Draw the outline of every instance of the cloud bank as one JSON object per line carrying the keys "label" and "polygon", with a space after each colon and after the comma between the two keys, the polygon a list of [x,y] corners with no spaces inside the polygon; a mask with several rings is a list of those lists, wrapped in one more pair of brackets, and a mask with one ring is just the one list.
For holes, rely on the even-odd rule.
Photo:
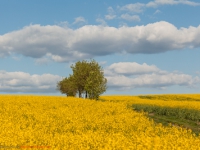
{"label": "cloud bank", "polygon": [[50,25],[45,26],[37,25],[31,25],[27,26],[20,30],[10,32],[0,36],[0,57],[5,57],[14,54],[20,54],[24,56],[35,58],[39,58],[46,57],[54,61],[59,62],[65,62],[74,61],[82,59],[92,58],[96,56],[103,56],[112,54],[117,53],[125,52],[131,54],[135,54],[140,53],[144,54],[161,53],[166,51],[182,49],[189,48],[193,48],[200,47],[200,26],[196,27],[191,26],[187,28],[181,28],[179,29],[172,24],[164,21],[154,23],[140,26],[129,27],[125,26],[117,28],[108,26],[96,25],[86,25],[77,29],[73,29],[59,26],[55,25],[50,26]]}
{"label": "cloud bank", "polygon": [[108,87],[120,90],[124,90],[138,88],[155,88],[164,89],[170,86],[174,86],[175,85],[189,87],[194,87],[198,86],[200,82],[200,78],[198,76],[194,77],[191,76],[186,74],[174,72],[169,72],[162,70],[158,68],[154,65],[147,65],[146,63],[140,64],[139,64],[135,62],[118,62],[120,63],[115,63],[109,66],[105,69],[105,73],[106,77],[108,80]]}
{"label": "cloud bank", "polygon": [[39,74],[30,75],[29,73],[21,72],[12,72],[0,71],[0,90],[1,92],[12,93],[22,92],[23,93],[54,93],[56,92],[56,88],[57,82],[61,80],[62,79],[61,77],[57,75],[47,74],[37,75]]}
{"label": "cloud bank", "polygon": [[[190,75],[182,73],[173,72],[169,72],[162,70],[158,68],[154,65],[149,65],[145,63],[141,64],[134,62],[119,62],[106,67],[104,71],[106,77],[108,81],[108,90],[128,90],[138,88],[155,88],[164,89],[168,87],[176,85],[186,87],[199,87],[200,82],[200,78],[198,76],[194,77]],[[45,74],[40,75],[36,74],[30,75],[29,73],[21,72],[12,72],[0,71],[0,92],[13,93],[57,93],[56,86],[58,81],[62,80],[62,77],[58,76],[59,75]]]}

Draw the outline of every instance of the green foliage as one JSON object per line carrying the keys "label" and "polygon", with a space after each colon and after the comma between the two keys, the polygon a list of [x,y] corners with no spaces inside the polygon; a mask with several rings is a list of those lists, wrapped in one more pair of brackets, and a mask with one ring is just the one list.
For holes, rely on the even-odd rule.
{"label": "green foliage", "polygon": [[73,73],[69,78],[66,78],[59,82],[57,86],[61,93],[66,94],[71,96],[75,96],[77,92],[80,98],[81,96],[82,98],[82,94],[85,93],[85,98],[96,99],[98,99],[100,94],[104,93],[106,90],[106,85],[107,81],[105,77],[104,79],[104,73],[102,67],[94,60],[92,60],[89,62],[85,60],[81,61],[79,61],[74,64],[76,65],[71,65],[71,66]]}
{"label": "green foliage", "polygon": [[104,74],[101,68],[98,63],[93,60],[93,61],[90,62],[90,70],[88,78],[86,80],[85,89],[89,95],[89,98],[92,99],[99,99],[99,95],[106,91],[106,85],[107,81],[105,77],[104,79]]}
{"label": "green foliage", "polygon": [[81,61],[76,62],[76,64],[75,65],[71,65],[72,71],[73,71],[74,83],[76,85],[79,95],[79,97],[81,97],[83,92],[85,91],[84,86],[85,88],[86,80],[87,79],[89,75],[90,69],[89,63],[86,61],[85,60]]}
{"label": "green foliage", "polygon": [[74,77],[70,75],[67,79],[67,77],[62,80],[59,82],[58,81],[57,87],[58,91],[59,89],[62,94],[66,94],[68,96],[73,96],[73,97],[75,96],[77,92],[77,88],[75,84],[74,83]]}

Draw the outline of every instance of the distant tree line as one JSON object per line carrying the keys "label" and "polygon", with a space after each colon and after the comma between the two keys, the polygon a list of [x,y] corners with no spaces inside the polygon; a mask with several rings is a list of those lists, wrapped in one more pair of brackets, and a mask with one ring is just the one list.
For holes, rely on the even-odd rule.
{"label": "distant tree line", "polygon": [[101,94],[105,92],[107,88],[106,83],[107,83],[107,79],[104,77],[104,73],[102,67],[94,60],[89,61],[83,60],[84,61],[79,61],[74,64],[76,65],[71,65],[71,66],[73,73],[74,74],[70,75],[57,83],[57,88],[62,94],[66,94],[68,96],[75,96],[78,94],[79,97],[82,97],[83,94],[85,94],[85,98],[96,99],[98,99]]}

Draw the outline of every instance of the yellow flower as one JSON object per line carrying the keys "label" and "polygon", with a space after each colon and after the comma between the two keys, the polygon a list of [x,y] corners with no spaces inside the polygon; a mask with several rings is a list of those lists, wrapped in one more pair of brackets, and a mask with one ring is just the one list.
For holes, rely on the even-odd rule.
{"label": "yellow flower", "polygon": [[[0,95],[0,119],[1,123],[0,130],[0,140],[1,146],[45,146],[49,149],[57,150],[64,149],[79,149],[83,150],[90,149],[121,149],[130,150],[139,149],[143,150],[148,149],[160,150],[161,149],[182,149],[186,150],[197,149],[200,147],[200,137],[195,135],[190,131],[185,129],[169,126],[165,127],[160,124],[156,124],[151,120],[146,117],[145,113],[139,113],[127,107],[127,104],[139,103],[144,104],[154,104],[159,106],[180,107],[185,107],[199,110],[200,106],[199,101],[193,101],[190,99],[198,99],[199,95],[187,95],[188,99],[187,102],[178,100],[178,97],[171,95],[169,100],[166,95],[164,100],[160,100],[158,95],[155,100],[140,99],[138,96],[104,96],[100,97],[108,101],[104,102],[70,97],[54,96],[38,96]],[[171,98],[175,98],[174,102]]]}

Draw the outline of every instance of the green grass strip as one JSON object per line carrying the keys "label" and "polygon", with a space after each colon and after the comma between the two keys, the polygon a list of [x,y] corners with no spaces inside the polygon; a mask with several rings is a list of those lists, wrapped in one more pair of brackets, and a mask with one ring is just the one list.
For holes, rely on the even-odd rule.
{"label": "green grass strip", "polygon": [[161,123],[166,126],[170,125],[169,124],[169,123],[175,126],[183,127],[189,129],[191,129],[196,135],[200,135],[200,111],[191,109],[180,108],[164,107],[154,105],[140,104],[134,104],[133,103],[132,108],[137,111],[141,111],[148,112],[148,117],[154,120],[155,123]]}
{"label": "green grass strip", "polygon": [[200,120],[200,112],[199,110],[189,109],[177,107],[163,107],[155,105],[141,104],[133,104],[132,107],[134,110],[139,111],[143,110],[144,112],[153,113],[159,115],[168,116],[172,116],[178,119],[185,119],[199,122]]}
{"label": "green grass strip", "polygon": [[190,129],[197,135],[199,135],[200,131],[200,124],[195,121],[188,120],[184,119],[177,119],[176,117],[170,116],[157,115],[153,114],[148,114],[148,117],[154,120],[155,123],[162,123],[164,126],[168,126],[170,124],[174,126],[181,127],[185,128]]}

